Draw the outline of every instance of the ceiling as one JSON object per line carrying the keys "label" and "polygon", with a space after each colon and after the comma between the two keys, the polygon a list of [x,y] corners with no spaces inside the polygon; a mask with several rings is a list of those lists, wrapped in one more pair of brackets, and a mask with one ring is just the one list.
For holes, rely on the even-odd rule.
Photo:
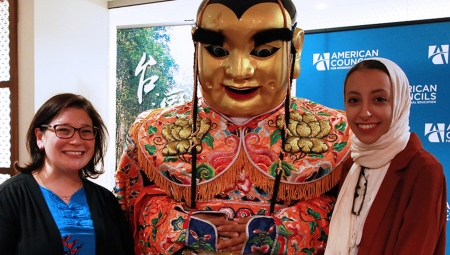
{"label": "ceiling", "polygon": [[[433,19],[450,17],[450,0],[357,0],[318,0],[314,1],[308,0],[292,0],[297,8],[297,21],[300,27],[306,30],[311,30],[337,28],[344,27],[412,21]],[[151,24],[158,24],[175,22],[176,24],[180,19],[187,20],[194,20],[199,3],[203,0],[110,0],[108,5],[111,10],[111,17],[121,20],[115,24],[129,26],[127,25],[135,26]],[[156,4],[144,4],[146,3],[158,3]]]}
{"label": "ceiling", "polygon": [[105,0],[108,1],[108,8],[114,8],[130,6],[137,5],[152,3],[163,2],[172,1],[174,0]]}

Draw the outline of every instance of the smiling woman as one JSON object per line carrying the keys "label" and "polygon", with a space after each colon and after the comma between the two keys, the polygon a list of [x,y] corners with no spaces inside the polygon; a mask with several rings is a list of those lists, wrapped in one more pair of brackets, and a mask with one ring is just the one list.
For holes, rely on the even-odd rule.
{"label": "smiling woman", "polygon": [[117,201],[111,192],[87,179],[87,177],[96,178],[103,173],[103,160],[106,152],[107,130],[101,118],[91,102],[79,95],[71,94],[58,94],[45,102],[36,113],[29,127],[27,135],[27,147],[30,154],[30,162],[22,167],[16,162],[15,167],[20,174],[9,179],[0,185],[0,245],[0,254],[42,254],[43,250],[47,254],[133,254],[133,242],[128,225]]}
{"label": "smiling woman", "polygon": [[446,246],[447,200],[446,182],[442,165],[432,154],[422,148],[422,144],[417,135],[410,131],[409,121],[411,104],[408,79],[403,71],[396,63],[384,58],[372,58],[360,62],[352,67],[345,78],[344,86],[345,106],[349,124],[354,132],[351,157],[345,164],[341,181],[342,187],[339,193],[330,225],[329,243],[325,255],[351,255],[362,254],[385,255],[407,254],[424,255],[444,255]]}

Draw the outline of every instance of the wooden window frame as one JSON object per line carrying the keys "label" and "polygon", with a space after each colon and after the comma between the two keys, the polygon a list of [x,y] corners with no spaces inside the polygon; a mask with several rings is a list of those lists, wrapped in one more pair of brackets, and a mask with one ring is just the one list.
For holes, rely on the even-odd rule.
{"label": "wooden window frame", "polygon": [[10,90],[11,110],[10,115],[11,125],[11,129],[10,133],[11,137],[10,144],[11,142],[11,156],[10,161],[11,163],[9,168],[0,168],[0,173],[4,174],[8,174],[12,176],[16,174],[14,167],[14,162],[19,160],[18,122],[18,0],[8,0],[9,4],[9,25],[10,31],[9,35],[10,43],[10,81],[0,81],[0,88],[9,88]]}

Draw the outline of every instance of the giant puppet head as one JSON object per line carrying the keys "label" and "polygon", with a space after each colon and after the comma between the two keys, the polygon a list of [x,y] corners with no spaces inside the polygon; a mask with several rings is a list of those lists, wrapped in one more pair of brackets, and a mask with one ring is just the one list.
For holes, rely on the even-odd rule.
{"label": "giant puppet head", "polygon": [[195,71],[201,86],[201,92],[204,99],[212,108],[230,117],[252,117],[269,111],[279,106],[290,93],[290,87],[291,81],[299,76],[300,70],[300,58],[304,35],[302,30],[295,26],[296,10],[291,0],[205,0],[201,3],[197,16],[197,27],[193,28],[193,38],[196,45],[196,66]]}

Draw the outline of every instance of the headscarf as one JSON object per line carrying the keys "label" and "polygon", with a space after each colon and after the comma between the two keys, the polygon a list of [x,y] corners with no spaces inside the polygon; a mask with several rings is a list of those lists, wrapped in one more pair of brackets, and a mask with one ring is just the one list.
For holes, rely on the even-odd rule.
{"label": "headscarf", "polygon": [[[352,214],[352,208],[356,184],[357,184],[362,166],[366,167],[372,171],[377,171],[369,181],[376,186],[371,188],[374,197],[375,196],[388,169],[391,161],[395,156],[405,148],[410,136],[409,118],[411,101],[410,101],[409,82],[403,70],[396,64],[390,60],[383,58],[370,58],[380,62],[385,65],[389,73],[392,88],[393,100],[393,115],[389,130],[375,142],[371,144],[363,144],[353,133],[352,137],[351,156],[354,162],[344,182],[339,194],[332,217],[328,242],[325,255],[340,255],[357,254],[358,250],[358,246],[361,240],[365,220],[370,209],[371,203],[363,204],[363,209],[360,215],[356,216]],[[357,224],[357,232],[355,236],[351,236],[354,228],[353,224]]]}

